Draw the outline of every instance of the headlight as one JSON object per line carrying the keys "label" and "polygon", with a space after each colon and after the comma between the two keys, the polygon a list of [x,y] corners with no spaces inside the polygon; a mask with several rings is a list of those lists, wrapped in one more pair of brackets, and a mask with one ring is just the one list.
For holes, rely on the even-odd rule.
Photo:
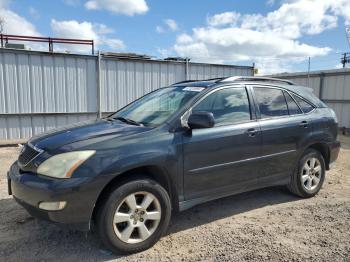
{"label": "headlight", "polygon": [[335,123],[338,123],[338,119],[336,114],[334,110],[330,108],[329,107],[332,116],[334,120]]}
{"label": "headlight", "polygon": [[75,170],[85,161],[95,153],[95,150],[89,150],[85,151],[76,151],[55,155],[51,157],[45,161],[38,167],[37,172],[42,175],[58,178],[70,178]]}

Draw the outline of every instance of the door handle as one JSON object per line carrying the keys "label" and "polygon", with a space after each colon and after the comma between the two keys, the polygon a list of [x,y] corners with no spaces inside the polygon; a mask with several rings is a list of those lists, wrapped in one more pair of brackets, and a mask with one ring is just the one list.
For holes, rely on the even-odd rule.
{"label": "door handle", "polygon": [[254,128],[251,128],[249,129],[245,132],[249,135],[247,136],[254,137],[258,131]]}
{"label": "door handle", "polygon": [[309,121],[303,120],[305,121],[301,121],[299,125],[299,126],[304,128],[308,128],[309,123],[307,122]]}

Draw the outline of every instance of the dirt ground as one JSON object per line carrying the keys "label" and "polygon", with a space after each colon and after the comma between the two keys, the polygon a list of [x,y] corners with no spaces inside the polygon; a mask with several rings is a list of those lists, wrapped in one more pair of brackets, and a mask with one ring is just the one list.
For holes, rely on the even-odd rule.
{"label": "dirt ground", "polygon": [[6,172],[12,162],[17,158],[18,148],[0,148],[0,261],[7,261],[173,261],[237,261],[248,260],[259,261],[263,260],[282,261],[350,261],[350,138],[341,137],[343,145],[339,158],[332,170],[328,172],[323,188],[316,197],[309,199],[300,199],[290,194],[282,187],[265,189],[226,198],[198,206],[173,217],[168,233],[152,248],[144,252],[128,256],[118,257],[105,250],[96,234],[65,230],[47,222],[34,219],[7,194]]}

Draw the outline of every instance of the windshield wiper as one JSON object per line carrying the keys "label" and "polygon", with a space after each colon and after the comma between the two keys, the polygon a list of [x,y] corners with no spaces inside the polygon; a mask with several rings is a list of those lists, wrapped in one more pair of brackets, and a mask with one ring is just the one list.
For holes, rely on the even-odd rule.
{"label": "windshield wiper", "polygon": [[116,118],[112,118],[120,121],[121,121],[128,124],[139,126],[143,126],[143,124],[138,122],[131,119],[126,118],[122,117],[114,117]]}

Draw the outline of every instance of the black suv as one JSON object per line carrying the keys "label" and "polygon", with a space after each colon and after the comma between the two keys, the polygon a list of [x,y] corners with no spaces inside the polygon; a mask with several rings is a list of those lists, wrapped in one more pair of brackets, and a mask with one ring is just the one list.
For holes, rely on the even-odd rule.
{"label": "black suv", "polygon": [[337,140],[337,119],[334,111],[312,94],[311,90],[281,79],[248,77],[230,77],[198,81],[185,81],[151,92],[106,118],[76,124],[31,138],[23,148],[18,159],[8,173],[9,193],[34,216],[82,230],[89,230],[93,221],[104,244],[114,252],[123,253],[137,252],[153,246],[166,230],[173,210],[184,210],[201,203],[226,196],[269,186],[286,185],[291,192],[301,197],[313,197],[321,188],[330,165],[338,156],[340,144]]}

